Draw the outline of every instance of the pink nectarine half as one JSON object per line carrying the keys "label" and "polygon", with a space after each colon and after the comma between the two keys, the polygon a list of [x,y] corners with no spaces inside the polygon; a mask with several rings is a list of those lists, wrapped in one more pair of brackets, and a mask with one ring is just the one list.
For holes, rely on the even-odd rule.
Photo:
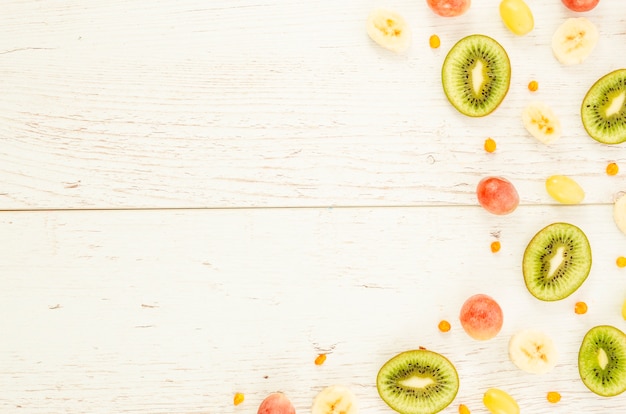
{"label": "pink nectarine half", "polygon": [[518,206],[520,201],[518,192],[510,181],[502,177],[489,176],[482,179],[478,184],[476,190],[477,198],[480,205],[492,214],[501,215],[511,214]]}
{"label": "pink nectarine half", "polygon": [[477,340],[487,340],[496,336],[501,330],[503,323],[503,313],[501,308],[497,302],[490,296],[483,294],[476,294],[467,299],[462,306],[459,317],[462,327],[469,336]]}
{"label": "pink nectarine half", "polygon": [[286,396],[286,395],[280,392],[276,392],[269,395],[264,399],[259,407],[257,414],[295,414],[295,409],[290,400]]}

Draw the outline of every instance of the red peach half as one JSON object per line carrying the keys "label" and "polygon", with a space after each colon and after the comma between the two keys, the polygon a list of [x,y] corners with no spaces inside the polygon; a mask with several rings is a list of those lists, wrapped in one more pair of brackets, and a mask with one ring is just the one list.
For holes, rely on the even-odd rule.
{"label": "red peach half", "polygon": [[479,340],[487,340],[493,338],[500,332],[503,324],[503,315],[502,310],[498,303],[490,296],[483,294],[476,294],[467,299],[463,305],[460,312],[460,321],[463,328],[468,335],[474,339]]}
{"label": "red peach half", "polygon": [[295,414],[295,409],[290,400],[282,392],[276,392],[269,395],[264,399],[259,407],[257,414]]}
{"label": "red peach half", "polygon": [[482,179],[478,184],[476,190],[477,197],[479,204],[489,212],[498,215],[504,215],[512,213],[518,206],[520,201],[518,192],[510,181],[502,177],[489,176]]}

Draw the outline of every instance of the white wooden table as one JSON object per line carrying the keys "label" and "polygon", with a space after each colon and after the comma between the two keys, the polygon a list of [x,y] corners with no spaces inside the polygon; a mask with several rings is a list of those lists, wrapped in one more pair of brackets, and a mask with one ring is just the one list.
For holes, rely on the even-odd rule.
{"label": "white wooden table", "polygon": [[[613,195],[626,189],[625,172],[609,178],[604,171],[608,162],[617,162],[626,172],[626,146],[603,146],[585,135],[578,111],[586,90],[603,74],[626,65],[626,2],[606,0],[586,16],[598,26],[601,40],[589,60],[576,67],[563,67],[553,58],[549,44],[553,32],[565,18],[576,16],[556,1],[527,0],[535,15],[536,28],[526,37],[514,37],[500,22],[496,1],[476,0],[466,15],[447,19],[434,15],[423,1],[369,1],[151,0],[70,1],[3,0],[0,13],[0,413],[253,413],[268,393],[283,390],[302,414],[308,412],[312,399],[324,386],[340,383],[352,388],[364,413],[392,413],[377,395],[374,378],[382,363],[399,352],[423,346],[444,354],[456,364],[461,380],[459,395],[444,413],[456,413],[461,402],[475,413],[487,413],[480,400],[487,387],[500,387],[515,397],[525,413],[616,413],[626,411],[626,394],[609,399],[592,395],[578,378],[576,358],[583,334],[594,325],[607,323],[626,330],[619,308],[626,297],[626,270],[615,266],[615,258],[626,253],[626,238],[612,222]],[[465,118],[452,108],[441,91],[440,69],[447,50],[461,37],[479,32],[496,38],[508,51],[512,65],[512,86],[500,109],[484,119]],[[541,303],[528,294],[521,276],[521,257],[528,241],[540,228],[554,221],[568,221],[581,227],[590,239],[595,260],[588,280],[573,296],[556,303]],[[555,370],[541,377],[521,372],[508,360],[507,345],[511,334],[529,326],[551,333],[562,356]],[[465,298],[483,292],[499,300],[506,319],[497,338],[477,343],[461,330],[457,315]],[[363,28],[369,11],[381,5],[402,13],[413,30],[413,46],[403,57],[374,45]],[[478,181],[489,174],[510,178],[520,192],[521,206],[510,216],[492,216],[478,206],[474,190]],[[530,100],[541,100],[553,107],[563,123],[564,137],[548,147],[529,136],[521,124],[521,110]],[[543,182],[551,174],[569,174],[586,189],[586,200],[579,206],[558,206],[546,193]],[[490,155],[481,148],[486,137],[497,140],[498,150]],[[553,405],[545,401],[547,391],[560,391],[563,401]],[[576,301],[586,301],[590,312],[577,316],[572,310]],[[441,49],[431,50],[427,40],[434,32],[441,37]],[[440,319],[450,320],[453,329],[444,335],[436,329]],[[488,245],[498,237],[503,249],[494,255]],[[235,408],[233,393],[243,392],[247,400]],[[323,366],[312,363],[319,353],[329,353]],[[526,90],[533,78],[540,82],[537,93]]]}

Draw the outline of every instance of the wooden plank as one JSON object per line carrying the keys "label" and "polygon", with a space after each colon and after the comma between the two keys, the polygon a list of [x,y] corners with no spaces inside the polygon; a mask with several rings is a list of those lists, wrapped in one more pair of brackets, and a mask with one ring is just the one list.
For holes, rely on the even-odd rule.
{"label": "wooden plank", "polygon": [[[491,216],[479,208],[289,209],[158,211],[6,212],[0,214],[0,278],[0,321],[1,411],[31,413],[252,413],[267,394],[280,389],[289,395],[299,412],[307,412],[315,394],[328,384],[343,383],[355,391],[363,413],[390,413],[375,391],[375,377],[382,363],[398,352],[423,346],[447,355],[456,365],[462,382],[458,397],[444,413],[456,413],[460,402],[480,413],[482,392],[496,385],[514,395],[524,412],[620,412],[626,404],[626,395],[600,399],[586,389],[578,377],[576,358],[582,336],[591,326],[608,323],[625,330],[619,311],[626,289],[624,270],[615,266],[615,258],[626,253],[626,238],[612,222],[610,206],[581,206],[568,208],[523,207],[508,217]],[[595,258],[590,276],[578,292],[561,302],[541,303],[528,294],[521,276],[520,263],[524,248],[535,232],[552,221],[568,221],[581,227],[588,234]],[[540,328],[552,336],[561,354],[555,370],[541,377],[519,372],[507,358],[507,339],[519,329]],[[463,300],[480,291],[498,299],[506,318],[498,337],[482,343],[468,338],[459,325],[457,316]],[[590,305],[588,315],[574,315],[573,304],[581,299]],[[552,407],[546,400],[547,391],[559,391],[564,399]],[[453,328],[447,335],[436,331],[439,319],[449,319]],[[245,392],[246,401],[236,409],[231,403],[234,392]],[[493,255],[488,247],[498,234],[503,250]],[[324,366],[315,366],[313,361],[319,352],[329,352]]]}
{"label": "wooden plank", "polygon": [[[549,43],[553,32],[565,18],[575,16],[558,2],[529,2],[535,13],[536,29],[526,37],[515,37],[502,25],[495,5],[477,1],[466,15],[452,19],[438,18],[421,1],[399,1],[389,5],[405,15],[413,31],[413,46],[403,58],[386,52],[368,39],[363,26],[367,15],[376,4],[370,2],[321,0],[307,5],[285,1],[235,0],[222,4],[199,1],[136,0],[99,3],[44,1],[3,1],[0,7],[0,83],[0,209],[295,206],[475,205],[473,191],[480,177],[492,174],[504,175],[516,183],[525,204],[551,203],[543,188],[543,180],[553,173],[570,174],[587,189],[587,203],[608,203],[616,190],[625,188],[623,175],[607,179],[603,170],[610,160],[626,165],[623,146],[602,146],[586,136],[579,118],[579,105],[586,91],[599,76],[624,65],[620,52],[626,39],[623,27],[626,2],[604,2],[586,16],[597,24],[602,38],[590,59],[580,66],[563,67],[553,58]],[[511,90],[501,107],[489,117],[469,120],[452,109],[441,90],[439,72],[446,52],[461,36],[480,32],[498,39],[509,53],[513,67]],[[522,127],[520,112],[531,99],[548,102],[563,121],[564,137],[549,147],[536,142]],[[491,135],[500,146],[494,155],[482,151],[483,140]],[[427,39],[433,32],[441,35],[442,48],[431,51]],[[525,87],[531,79],[539,80],[539,91],[532,95]]]}

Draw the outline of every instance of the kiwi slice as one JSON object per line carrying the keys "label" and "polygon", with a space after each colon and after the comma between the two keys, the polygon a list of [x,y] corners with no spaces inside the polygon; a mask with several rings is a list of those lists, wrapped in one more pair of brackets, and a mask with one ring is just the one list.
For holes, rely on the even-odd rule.
{"label": "kiwi slice", "polygon": [[580,377],[587,388],[598,395],[608,397],[615,396],[622,393],[626,390],[626,334],[613,326],[602,325],[591,328],[584,337],[578,354],[578,365]]}
{"label": "kiwi slice", "polygon": [[509,89],[511,74],[510,60],[504,48],[495,40],[487,36],[475,34],[466,37],[457,42],[449,51],[444,61],[442,69],[442,82],[444,92],[450,102],[459,112],[472,117],[480,117],[488,115],[498,107],[505,97]]}
{"label": "kiwi slice", "polygon": [[539,231],[532,239],[526,248],[523,256],[522,269],[525,283],[530,293],[537,298],[544,301],[554,301],[566,298],[578,289],[588,277],[592,262],[591,248],[585,233],[575,225],[560,222],[551,224]]}
{"label": "kiwi slice", "polygon": [[587,93],[582,103],[581,110],[581,116],[583,125],[590,137],[603,144],[618,144],[626,141],[626,69],[618,69],[604,76],[594,83]]}
{"label": "kiwi slice", "polygon": [[404,352],[397,355],[384,364],[377,375],[377,388],[380,396],[389,407],[402,414],[433,414],[439,412],[445,408],[454,400],[459,388],[459,380],[457,372],[453,364],[445,357],[435,352],[419,349]]}

